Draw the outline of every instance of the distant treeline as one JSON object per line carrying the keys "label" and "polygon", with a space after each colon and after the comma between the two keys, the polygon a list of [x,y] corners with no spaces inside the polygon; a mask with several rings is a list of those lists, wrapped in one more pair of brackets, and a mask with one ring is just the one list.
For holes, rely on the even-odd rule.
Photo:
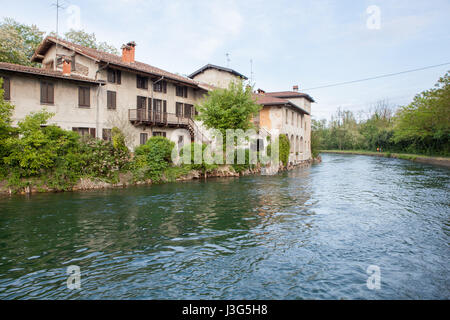
{"label": "distant treeline", "polygon": [[397,108],[391,107],[387,101],[380,101],[368,112],[364,115],[358,114],[358,118],[353,112],[339,108],[330,121],[322,120],[313,120],[312,127],[312,150],[330,150],[334,149],[345,150],[367,150],[376,151],[378,147],[385,151],[411,153],[420,154],[450,156],[450,79],[448,71],[432,89],[423,92],[415,96],[413,102],[408,105]]}

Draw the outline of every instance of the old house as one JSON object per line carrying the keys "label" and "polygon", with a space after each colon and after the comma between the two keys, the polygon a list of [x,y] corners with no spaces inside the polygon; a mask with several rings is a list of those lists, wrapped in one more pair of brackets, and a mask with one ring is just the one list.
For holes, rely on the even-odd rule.
{"label": "old house", "polygon": [[[45,109],[56,114],[49,122],[64,129],[76,131],[80,134],[107,140],[111,139],[111,129],[117,125],[129,138],[129,148],[145,143],[149,137],[160,135],[172,140],[180,147],[192,141],[209,142],[211,138],[202,124],[194,120],[196,112],[194,105],[210,90],[229,87],[229,82],[247,80],[245,76],[232,69],[208,64],[186,77],[163,70],[135,60],[136,45],[133,41],[123,45],[121,55],[110,54],[52,37],[46,37],[34,53],[31,61],[41,63],[41,68],[30,67],[0,62],[0,75],[4,80],[5,98],[15,105],[13,119],[15,124],[31,112]],[[310,158],[311,103],[315,101],[308,95],[300,92],[295,86],[293,91],[279,92],[265,92],[261,90],[254,95],[256,101],[262,105],[260,115],[254,119],[263,134],[285,133],[292,144],[290,162],[295,163]]]}

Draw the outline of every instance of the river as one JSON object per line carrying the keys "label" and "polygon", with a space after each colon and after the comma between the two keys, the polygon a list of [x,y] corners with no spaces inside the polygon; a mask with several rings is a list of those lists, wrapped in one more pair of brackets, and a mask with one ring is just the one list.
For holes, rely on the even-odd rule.
{"label": "river", "polygon": [[[450,170],[401,160],[365,156],[324,154],[322,164],[301,168],[273,176],[255,176],[215,179],[99,191],[0,197],[0,299],[293,299],[450,299],[450,199],[449,194]],[[68,290],[66,268],[73,264],[80,268],[81,289]],[[369,276],[367,269],[371,264],[379,267],[380,288],[370,290],[366,283]]]}

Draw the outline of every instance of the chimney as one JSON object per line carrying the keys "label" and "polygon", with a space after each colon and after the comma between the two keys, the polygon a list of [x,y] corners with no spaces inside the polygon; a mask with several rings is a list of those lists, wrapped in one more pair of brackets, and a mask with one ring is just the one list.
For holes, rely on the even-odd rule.
{"label": "chimney", "polygon": [[293,91],[298,92],[299,90],[299,86],[298,85],[294,85],[293,87]]}
{"label": "chimney", "polygon": [[265,91],[259,88],[257,90],[258,94],[265,94]]}
{"label": "chimney", "polygon": [[122,62],[129,63],[134,63],[135,61],[135,48],[136,44],[133,40],[125,45],[122,46]]}
{"label": "chimney", "polygon": [[62,71],[63,75],[69,76],[71,73],[71,59],[67,57],[64,57],[63,60],[63,66]]}

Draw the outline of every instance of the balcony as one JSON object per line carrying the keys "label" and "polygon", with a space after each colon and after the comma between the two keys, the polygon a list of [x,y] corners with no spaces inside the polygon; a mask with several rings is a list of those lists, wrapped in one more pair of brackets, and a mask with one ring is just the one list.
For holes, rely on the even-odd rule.
{"label": "balcony", "polygon": [[150,110],[142,109],[129,109],[128,113],[130,122],[137,125],[142,124],[156,126],[184,127],[188,127],[193,120],[187,117],[182,117],[175,114],[164,112],[158,112]]}
{"label": "balcony", "polygon": [[191,135],[192,141],[198,141],[204,143],[210,143],[210,141],[206,138],[192,119],[188,117],[183,117],[176,114],[164,112],[159,112],[151,110],[141,109],[129,109],[128,114],[130,122],[134,125],[144,125],[160,127],[171,127],[173,128],[178,127],[187,129]]}

